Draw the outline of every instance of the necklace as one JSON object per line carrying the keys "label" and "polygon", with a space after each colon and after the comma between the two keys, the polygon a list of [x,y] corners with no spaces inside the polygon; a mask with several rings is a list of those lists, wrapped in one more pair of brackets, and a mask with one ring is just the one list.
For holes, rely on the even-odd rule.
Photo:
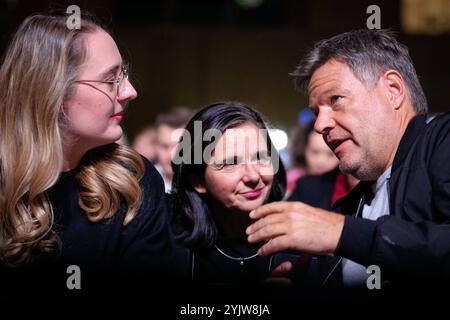
{"label": "necklace", "polygon": [[[224,252],[215,244],[214,245],[215,249],[221,254],[226,257],[232,260],[238,261],[241,266],[244,266],[245,261],[256,257],[260,255],[257,253],[253,255],[246,257],[234,257],[229,255]],[[195,280],[195,267],[196,261],[195,263],[196,257],[194,251],[192,251],[191,268],[191,276],[192,280]],[[270,257],[268,270],[269,274],[272,272],[272,267],[274,256],[275,255],[271,255]]]}
{"label": "necklace", "polygon": [[257,252],[254,254],[250,256],[244,257],[234,257],[229,255],[223,251],[215,244],[214,245],[215,249],[221,254],[229,259],[233,260],[238,261],[241,266],[243,266],[246,260],[249,260],[259,256],[259,253]]}

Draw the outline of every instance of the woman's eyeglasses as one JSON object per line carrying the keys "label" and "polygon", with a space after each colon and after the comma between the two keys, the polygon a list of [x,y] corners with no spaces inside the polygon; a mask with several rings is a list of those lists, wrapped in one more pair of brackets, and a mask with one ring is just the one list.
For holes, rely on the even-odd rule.
{"label": "woman's eyeglasses", "polygon": [[[83,84],[98,83],[103,83],[108,84],[111,86],[109,90],[111,94],[112,92],[113,94],[115,90],[116,96],[119,96],[122,91],[124,87],[124,79],[128,79],[128,69],[124,66],[122,66],[119,75],[113,79],[109,80],[78,80],[74,82]],[[103,92],[103,91],[96,87],[95,88],[97,89]]]}

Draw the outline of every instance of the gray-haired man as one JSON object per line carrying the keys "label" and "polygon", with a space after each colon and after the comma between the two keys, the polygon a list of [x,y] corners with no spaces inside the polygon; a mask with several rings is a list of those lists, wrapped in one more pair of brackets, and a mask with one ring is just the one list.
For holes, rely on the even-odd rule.
{"label": "gray-haired man", "polygon": [[[302,61],[293,74],[298,85],[307,89],[311,108],[316,114],[315,130],[322,134],[325,141],[339,159],[340,170],[363,181],[338,204],[343,215],[308,206],[299,202],[281,202],[268,204],[251,213],[251,218],[260,219],[247,229],[250,242],[272,239],[259,250],[265,255],[281,250],[292,249],[316,255],[334,255],[342,257],[321,274],[321,284],[335,280],[345,287],[365,287],[367,277],[366,266],[374,265],[380,266],[382,277],[394,286],[402,286],[409,280],[424,283],[442,283],[450,275],[450,114],[440,115],[427,124],[427,102],[406,47],[398,42],[390,32],[382,30],[360,30],[342,34],[320,42]],[[438,281],[428,282],[431,278]]]}

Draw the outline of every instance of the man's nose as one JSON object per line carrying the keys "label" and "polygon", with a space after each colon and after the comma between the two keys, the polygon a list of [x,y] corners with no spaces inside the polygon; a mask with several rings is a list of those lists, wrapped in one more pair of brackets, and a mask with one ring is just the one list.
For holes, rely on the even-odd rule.
{"label": "man's nose", "polygon": [[333,117],[331,116],[330,111],[326,110],[319,110],[319,113],[315,121],[314,128],[318,133],[322,134],[325,132],[329,131],[335,127],[336,123]]}

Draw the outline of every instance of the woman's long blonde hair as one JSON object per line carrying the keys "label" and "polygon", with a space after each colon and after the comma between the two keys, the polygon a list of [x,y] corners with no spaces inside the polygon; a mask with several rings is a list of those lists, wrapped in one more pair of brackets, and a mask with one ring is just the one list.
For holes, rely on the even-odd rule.
{"label": "woman's long blonde hair", "polygon": [[[9,46],[0,69],[0,264],[12,266],[22,265],[33,262],[34,258],[48,252],[58,252],[60,245],[58,235],[52,230],[53,222],[53,212],[51,204],[46,196],[46,191],[56,183],[63,167],[62,140],[60,130],[61,110],[65,98],[70,95],[79,67],[83,62],[86,54],[82,34],[90,33],[101,28],[93,19],[83,18],[80,29],[71,30],[66,26],[67,16],[35,15],[26,19],[18,29]],[[142,194],[139,183],[144,171],[144,165],[140,156],[129,148],[112,143],[89,151],[82,160],[78,169],[77,177],[82,189],[78,202],[90,221],[97,222],[111,217],[120,207],[122,198],[127,202],[128,207],[124,222],[124,226],[132,220],[140,206]]]}

